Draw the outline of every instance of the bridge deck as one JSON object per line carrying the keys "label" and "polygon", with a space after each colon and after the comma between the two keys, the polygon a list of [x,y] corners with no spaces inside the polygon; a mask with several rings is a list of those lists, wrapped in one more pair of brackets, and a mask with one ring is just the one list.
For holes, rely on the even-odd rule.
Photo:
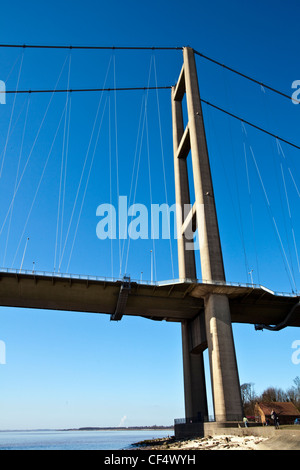
{"label": "bridge deck", "polygon": [[[179,322],[188,319],[192,319],[203,309],[205,296],[211,293],[224,294],[228,296],[231,308],[232,322],[256,324],[261,323],[271,325],[277,324],[284,320],[291,310],[299,301],[299,297],[295,295],[276,294],[262,286],[240,285],[221,283],[206,283],[181,280],[158,283],[148,283],[131,282],[126,305],[122,314],[127,315],[140,316],[157,320],[163,320]],[[111,281],[104,279],[80,276],[76,277],[68,275],[40,274],[14,271],[0,273],[0,306],[5,307],[16,307],[99,313],[114,315],[118,302],[122,280]],[[300,326],[300,307],[297,307],[287,326]]]}

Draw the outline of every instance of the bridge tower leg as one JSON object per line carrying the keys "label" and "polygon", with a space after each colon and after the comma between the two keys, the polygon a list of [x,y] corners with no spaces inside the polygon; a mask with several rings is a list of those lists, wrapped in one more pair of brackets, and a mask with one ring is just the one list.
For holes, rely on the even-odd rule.
{"label": "bridge tower leg", "polygon": [[[195,417],[200,413],[204,416],[208,416],[206,388],[203,355],[203,351],[192,352],[192,341],[194,326],[194,322],[182,322],[182,339],[184,382],[185,406],[185,411],[186,417]],[[190,198],[188,176],[187,163],[186,159],[177,157],[179,146],[184,134],[184,125],[181,101],[176,100],[172,97],[173,136],[174,154],[174,164],[175,182],[176,200],[177,208],[181,208],[181,213],[177,215],[177,233],[181,232],[182,228],[182,222],[185,216],[184,207],[190,207]],[[182,236],[178,238],[179,277],[183,279],[196,279],[196,266],[194,250],[189,250],[187,244],[190,243],[186,237],[185,231]]]}
{"label": "bridge tower leg", "polygon": [[[177,209],[177,228],[179,271],[180,278],[197,280],[195,252],[187,236],[187,230],[196,224],[198,231],[202,279],[208,281],[225,281],[225,275],[209,159],[202,110],[195,59],[193,49],[185,47],[183,51],[183,66],[176,86],[172,88],[172,107],[175,187],[177,208],[181,206],[181,211]],[[223,422],[242,419],[242,406],[240,388],[231,322],[231,317],[228,298],[224,295],[210,294],[204,300],[204,312],[191,322],[182,322],[182,330],[186,417],[195,416],[199,413],[207,414],[206,393],[203,363],[203,351],[208,346],[215,417],[216,421]],[[187,162],[188,153],[191,154],[195,201],[192,207],[190,205],[190,195]],[[186,95],[188,122],[184,130],[182,104],[183,96]],[[184,205],[191,209],[187,215]]]}

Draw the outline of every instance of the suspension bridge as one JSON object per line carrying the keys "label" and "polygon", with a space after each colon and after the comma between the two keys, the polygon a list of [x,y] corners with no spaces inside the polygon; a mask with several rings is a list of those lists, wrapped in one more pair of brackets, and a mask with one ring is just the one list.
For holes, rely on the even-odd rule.
{"label": "suspension bridge", "polygon": [[[291,233],[289,251],[285,248],[252,145],[249,149],[275,233],[284,268],[291,285],[291,293],[276,292],[259,282],[228,282],[225,277],[225,271],[207,141],[206,127],[204,123],[203,104],[241,123],[244,137],[247,138],[247,128],[252,128],[275,140],[279,155],[285,161],[284,145],[298,151],[300,146],[280,135],[201,97],[195,57],[199,56],[285,99],[290,97],[274,88],[187,47],[181,48],[131,48],[135,50],[175,49],[183,52],[183,64],[175,85],[158,86],[155,63],[150,60],[155,79],[155,86],[150,86],[150,72],[146,87],[117,86],[115,76],[112,87],[106,86],[108,70],[102,87],[70,88],[71,54],[68,62],[67,87],[59,89],[57,80],[55,88],[33,89],[21,89],[20,84],[21,71],[24,66],[24,52],[28,50],[60,49],[72,51],[77,49],[114,50],[119,48],[91,47],[1,45],[0,49],[22,49],[15,90],[5,90],[13,99],[7,134],[2,137],[4,143],[1,158],[1,176],[4,194],[11,194],[6,207],[2,207],[0,235],[3,239],[3,266],[0,271],[0,304],[4,307],[19,307],[109,314],[112,321],[120,321],[124,315],[140,316],[152,320],[178,322],[182,325],[183,359],[186,419],[202,419],[208,415],[203,360],[203,353],[208,347],[209,353],[215,418],[218,424],[241,420],[243,415],[232,328],[232,322],[252,324],[258,329],[266,328],[277,331],[288,326],[300,327],[300,306],[295,273],[288,254],[294,246],[296,264],[299,269],[296,229],[293,222],[287,184],[281,163],[282,179]],[[159,110],[158,90],[169,90],[171,95],[173,142],[173,156],[176,203],[181,210],[177,210],[178,277],[175,273],[171,249],[172,278],[161,282],[151,275],[151,282],[133,278],[121,272],[127,272],[130,238],[127,251],[118,239],[116,246],[110,239],[111,257],[111,275],[71,274],[63,273],[62,267],[73,222],[74,238],[70,245],[69,260],[66,266],[68,271],[83,210],[89,179],[91,175],[105,108],[111,120],[107,130],[109,137],[109,159],[100,165],[109,168],[108,200],[112,203],[112,187],[116,188],[120,197],[120,175],[117,171],[117,183],[112,185],[111,130],[112,105],[110,101],[101,102],[105,93],[129,92],[140,91],[144,93],[142,111],[149,108],[148,96],[152,89],[156,94],[158,112]],[[52,141],[33,196],[20,238],[14,241],[17,249],[12,262],[14,266],[28,226],[54,145],[61,126],[63,130],[61,166],[53,176],[58,182],[58,209],[54,233],[54,269],[47,271],[35,268],[25,270],[24,265],[28,238],[18,267],[5,267],[13,231],[13,215],[24,177],[29,170],[29,163],[38,140],[53,98],[57,94],[64,97],[62,113],[58,117],[58,125]],[[95,117],[101,122],[97,134],[95,118],[69,223],[64,225],[66,193],[67,157],[70,150],[69,131],[71,111],[71,98],[75,95],[90,95],[95,93],[102,94]],[[37,94],[51,96],[36,132],[32,137],[32,146],[26,145],[25,134],[31,132],[29,120],[30,100]],[[14,165],[15,177],[10,166],[4,179],[9,149],[15,125],[24,112],[24,126],[20,132],[19,161]],[[140,159],[141,140],[136,146],[129,200],[135,201]],[[151,205],[153,201],[151,193],[149,138],[146,112],[140,115],[139,134],[147,137]],[[171,179],[166,172],[162,140],[161,116],[159,112],[159,139],[162,153],[165,200],[168,204],[167,183]],[[196,248],[191,249],[187,231],[198,233],[200,258]],[[114,276],[113,257],[118,251],[120,263],[118,277]],[[16,100],[20,95],[28,97],[22,105],[20,113],[16,118]],[[300,195],[296,179],[289,165],[288,170],[294,190]],[[73,219],[81,188],[83,195],[76,223]],[[250,195],[249,163],[244,145],[248,187]],[[244,248],[245,265],[248,278],[252,272]],[[47,187],[50,199],[57,196],[52,194],[52,182]],[[119,151],[116,138],[115,150],[117,157]],[[87,174],[85,187],[83,181],[84,170]],[[190,207],[188,214],[183,211],[184,206]],[[155,258],[155,270],[160,262]],[[245,248],[241,225],[240,234]],[[92,154],[88,167],[88,153]],[[115,121],[115,132],[117,137],[117,121]],[[92,152],[93,138],[96,146]],[[253,205],[251,211],[253,223]]]}

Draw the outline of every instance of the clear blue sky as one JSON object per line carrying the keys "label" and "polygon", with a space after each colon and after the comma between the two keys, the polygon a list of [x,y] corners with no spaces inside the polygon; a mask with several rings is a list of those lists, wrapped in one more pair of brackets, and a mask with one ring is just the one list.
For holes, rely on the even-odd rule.
{"label": "clear blue sky", "polygon": [[[6,364],[1,366],[0,429],[96,426],[117,426],[123,418],[126,425],[170,424],[184,413],[180,325],[126,317],[114,324],[104,315],[0,308],[0,339],[6,343]],[[299,5],[297,1],[177,1],[129,2],[55,1],[51,3],[11,1],[2,5],[0,43],[126,46],[189,46],[290,95],[292,82],[300,79],[298,54],[299,32]],[[253,280],[275,290],[289,292],[294,288],[266,206],[266,201],[249,146],[251,145],[281,237],[297,289],[300,284],[300,276],[291,231],[292,226],[299,251],[299,198],[289,172],[299,182],[299,151],[282,144],[286,159],[278,155],[276,141],[249,128],[245,139],[240,123],[204,106],[205,117],[227,280],[249,282],[248,269],[253,269]],[[120,195],[129,195],[141,108],[146,92],[130,94],[103,94],[95,133],[87,155],[100,94],[72,95],[63,235],[65,239],[86,154],[87,162],[60,270],[68,272],[118,277],[120,265],[118,240],[113,243],[113,270],[111,264],[111,243],[96,238],[97,205],[110,202],[110,154],[113,186],[112,201],[117,201],[117,167]],[[20,267],[26,238],[30,237],[23,268],[53,271],[55,260],[63,251],[64,243],[56,242],[61,160],[64,138],[64,117],[28,222],[24,228],[66,100],[66,95],[55,95],[33,151],[15,202],[6,249],[9,218],[1,234],[0,265]],[[175,85],[182,63],[182,51],[157,52],[72,51],[69,87],[138,86],[155,85],[167,85]],[[298,144],[300,107],[197,57],[202,97]],[[233,325],[241,383],[253,382],[257,393],[271,385],[288,389],[300,372],[299,366],[292,363],[292,344],[300,335],[297,329],[290,328],[278,333],[256,332],[250,325]],[[173,166],[170,91],[159,91],[159,115],[155,91],[148,94],[148,117],[153,203],[166,203],[163,173],[159,118],[161,122],[163,152],[169,205],[174,202]],[[9,95],[5,106],[0,105],[0,151],[5,155],[0,186],[1,200],[0,221],[4,220],[12,197],[29,97]],[[19,88],[53,88],[62,69],[58,88],[67,88],[70,51],[24,51]],[[150,279],[150,241],[131,241],[127,265],[125,254],[120,272],[126,271],[134,278]],[[45,96],[31,96],[19,176],[31,150],[50,98]],[[7,89],[17,88],[22,50],[0,50],[0,79],[7,81]],[[156,280],[171,279],[173,275],[169,241],[160,241],[156,246]],[[150,204],[146,142],[144,135],[135,202]],[[246,143],[255,224],[256,250],[253,237],[243,142]],[[102,111],[103,123],[80,218],[80,211]],[[292,218],[289,219],[280,163],[284,172]],[[176,244],[173,240],[172,251],[175,279],[177,275]],[[13,109],[12,136],[5,145]],[[71,258],[72,243],[78,219],[79,223]],[[111,154],[108,136],[111,128]]]}

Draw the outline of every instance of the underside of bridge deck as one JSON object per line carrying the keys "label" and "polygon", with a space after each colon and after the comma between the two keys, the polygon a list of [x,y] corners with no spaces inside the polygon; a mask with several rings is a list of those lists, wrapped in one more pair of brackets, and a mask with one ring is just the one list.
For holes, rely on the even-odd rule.
{"label": "underside of bridge deck", "polygon": [[[232,322],[256,324],[276,325],[284,320],[299,301],[299,297],[290,295],[276,295],[271,291],[261,286],[236,286],[219,283],[203,283],[184,281],[173,282],[169,281],[164,283],[158,283],[154,285],[131,282],[126,301],[122,306],[123,310],[118,312],[117,319],[121,319],[123,315],[139,316],[157,320],[162,320],[180,322],[193,319],[203,310],[205,297],[211,294],[227,295],[229,300]],[[122,281],[112,281],[84,279],[74,277],[48,276],[32,274],[14,273],[0,273],[0,305],[4,307],[13,307],[32,308],[110,314],[112,317],[116,313],[120,294],[123,287]],[[296,307],[286,326],[300,326],[300,306]]]}

